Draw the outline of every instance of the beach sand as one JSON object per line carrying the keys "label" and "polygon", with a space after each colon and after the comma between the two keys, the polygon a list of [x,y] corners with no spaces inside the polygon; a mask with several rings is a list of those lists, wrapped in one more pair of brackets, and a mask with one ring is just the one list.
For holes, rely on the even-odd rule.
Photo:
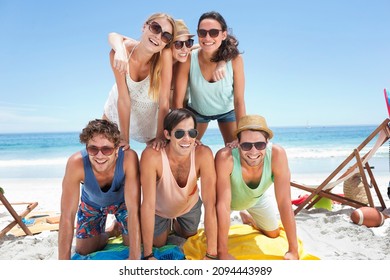
{"label": "beach sand", "polygon": [[[298,239],[302,240],[306,252],[318,257],[323,260],[390,260],[390,219],[385,220],[384,224],[377,228],[370,228],[353,224],[349,217],[353,209],[349,207],[335,204],[332,211],[322,209],[302,210],[296,217]],[[25,179],[0,179],[0,184],[5,190],[5,195],[10,202],[23,201],[38,201],[38,205],[32,213],[49,212],[60,212],[61,183],[62,179]],[[0,240],[0,260],[54,260],[58,258],[57,231],[46,231],[32,236],[17,237],[8,234]],[[326,174],[296,174],[292,179],[299,182],[310,184],[316,184],[325,178]],[[389,177],[386,173],[376,177],[386,203],[390,208],[390,201],[386,194]],[[0,206],[0,227],[2,228],[13,219],[3,206]],[[292,198],[296,198],[304,192],[292,187]],[[240,222],[238,213],[232,212],[232,224]]]}

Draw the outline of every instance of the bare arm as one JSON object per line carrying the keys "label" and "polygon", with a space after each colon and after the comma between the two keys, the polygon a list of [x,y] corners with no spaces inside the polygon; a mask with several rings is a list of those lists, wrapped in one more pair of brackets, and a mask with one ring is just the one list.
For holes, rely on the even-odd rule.
{"label": "bare arm", "polygon": [[238,56],[232,60],[233,71],[234,75],[234,105],[237,123],[242,116],[246,115],[245,101],[244,97],[245,87],[245,82],[244,69],[243,60],[241,55]]}
{"label": "bare arm", "polygon": [[223,60],[222,60],[218,62],[216,68],[213,73],[212,76],[212,80],[214,81],[218,81],[224,78],[226,73],[226,62]]}
{"label": "bare arm", "polygon": [[111,32],[108,36],[108,40],[109,44],[114,51],[115,53],[113,63],[113,67],[121,73],[126,73],[128,68],[128,60],[127,51],[125,46],[130,45],[134,45],[138,43],[138,41],[120,34],[119,33]]}
{"label": "bare arm", "polygon": [[231,152],[231,148],[224,148],[217,152],[215,159],[216,172],[217,176],[217,204],[218,226],[218,255],[219,259],[233,259],[235,258],[228,253],[228,234],[230,226],[230,215],[231,207],[230,209],[231,199],[231,190],[230,175],[233,169],[233,161]]}
{"label": "bare arm", "polygon": [[189,55],[185,63],[178,63],[177,68],[175,80],[173,99],[173,108],[182,108],[185,106],[184,102],[187,88],[191,61],[191,55]]}
{"label": "bare arm", "polygon": [[129,246],[130,252],[129,259],[135,260],[140,259],[141,253],[141,241],[140,220],[139,211],[140,207],[141,191],[140,182],[139,163],[137,154],[132,150],[125,150],[124,168],[126,177],[125,182],[125,202],[128,213],[128,222],[129,242]]}
{"label": "bare arm", "polygon": [[275,195],[282,223],[285,229],[289,245],[289,249],[285,256],[286,259],[299,259],[298,250],[298,246],[296,230],[296,224],[294,215],[291,204],[291,198],[290,179],[291,177],[287,157],[285,150],[281,147],[277,145],[273,145],[272,156],[272,171],[274,175],[274,183]]}
{"label": "bare arm", "polygon": [[152,253],[153,243],[153,237],[155,221],[156,192],[157,168],[156,163],[157,161],[156,156],[158,152],[150,148],[146,148],[142,154],[140,162],[141,179],[142,193],[143,198],[141,206],[141,213],[142,221],[141,225],[143,244],[143,248],[144,256],[148,256]]}
{"label": "bare arm", "polygon": [[201,195],[205,210],[205,231],[207,239],[207,253],[211,255],[217,256],[217,225],[216,202],[216,175],[214,163],[214,159],[213,154],[209,147],[201,145],[196,147],[196,161],[199,162],[199,172],[201,183]]}
{"label": "bare arm", "polygon": [[58,258],[61,260],[69,260],[71,257],[71,247],[74,235],[75,216],[78,208],[80,193],[80,182],[83,181],[84,173],[84,169],[82,159],[80,153],[76,153],[69,158],[66,168],[62,184],[61,209],[61,214],[59,226],[58,243]]}
{"label": "bare arm", "polygon": [[152,145],[153,148],[159,150],[165,143],[165,139],[163,131],[164,130],[163,123],[165,116],[169,113],[170,92],[172,77],[172,64],[173,66],[172,57],[172,52],[169,48],[163,50],[161,56],[162,61],[161,80],[161,84],[158,103],[159,103],[157,130],[156,138]]}
{"label": "bare arm", "polygon": [[129,138],[130,115],[130,97],[125,78],[125,74],[120,73],[119,71],[114,68],[113,64],[114,54],[113,49],[110,53],[110,60],[113,72],[115,77],[116,83],[118,90],[118,99],[117,104],[119,120],[120,124],[121,140],[121,145],[126,145],[127,147],[129,142],[130,136]]}

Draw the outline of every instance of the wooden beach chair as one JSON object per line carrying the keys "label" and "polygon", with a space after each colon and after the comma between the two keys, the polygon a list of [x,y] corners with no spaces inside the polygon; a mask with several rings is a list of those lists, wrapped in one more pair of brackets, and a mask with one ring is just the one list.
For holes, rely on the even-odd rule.
{"label": "wooden beach chair", "polygon": [[[38,202],[26,202],[10,203],[6,198],[4,195],[4,191],[0,186],[0,205],[4,205],[5,207],[12,216],[15,219],[0,231],[0,238],[1,238],[15,226],[18,224],[27,235],[32,235],[31,231],[29,229],[26,225],[22,220],[27,215],[38,205]],[[26,209],[22,212],[19,214],[17,213],[12,205],[27,205]]]}
{"label": "wooden beach chair", "polygon": [[[385,87],[384,89],[384,95],[386,103],[388,114],[390,119],[390,94],[389,89],[388,91]],[[387,194],[390,200],[390,180],[389,182],[388,188],[387,190]],[[390,142],[389,144],[389,155],[390,153]]]}
{"label": "wooden beach chair", "polygon": [[384,95],[387,107],[387,110],[390,118],[390,94],[389,89],[388,91],[385,87],[384,91]]}
{"label": "wooden beach chair", "polygon": [[[382,145],[390,139],[390,119],[386,118],[358,147],[354,149],[352,153],[320,184],[315,186],[306,185],[292,181],[289,185],[311,193],[294,211],[296,216],[305,206],[308,210],[322,198],[328,198],[334,201],[356,208],[367,206],[375,207],[371,192],[371,186],[373,187],[379,201],[382,210],[386,209],[386,206],[377,184],[370,166],[369,161]],[[349,179],[356,174],[360,174],[368,200],[368,204],[363,203],[360,201],[330,192],[333,188]],[[361,151],[370,147],[370,144],[372,147],[365,154]],[[367,174],[370,179],[371,185],[367,181]],[[372,140],[376,138],[376,141]],[[347,170],[343,172],[346,168]]]}

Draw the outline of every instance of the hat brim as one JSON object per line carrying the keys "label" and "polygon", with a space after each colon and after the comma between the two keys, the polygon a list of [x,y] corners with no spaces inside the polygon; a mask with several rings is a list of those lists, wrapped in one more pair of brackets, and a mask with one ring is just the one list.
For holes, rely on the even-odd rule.
{"label": "hat brim", "polygon": [[273,138],[273,133],[270,129],[259,126],[247,125],[249,126],[244,126],[236,130],[235,133],[236,137],[241,132],[247,130],[263,131],[269,134],[269,139]]}
{"label": "hat brim", "polygon": [[176,36],[174,39],[175,40],[176,40],[181,37],[186,36],[187,36],[191,38],[195,36],[196,35],[192,34],[184,33],[186,34],[181,34]]}

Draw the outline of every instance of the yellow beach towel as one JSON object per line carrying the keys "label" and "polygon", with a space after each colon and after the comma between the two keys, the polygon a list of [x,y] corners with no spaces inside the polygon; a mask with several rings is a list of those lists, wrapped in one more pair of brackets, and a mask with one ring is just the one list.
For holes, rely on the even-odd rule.
{"label": "yellow beach towel", "polygon": [[[283,256],[287,252],[288,246],[287,238],[284,228],[280,225],[280,236],[276,238],[269,238],[259,232],[248,225],[232,225],[229,231],[228,252],[238,260],[283,260]],[[183,250],[187,260],[202,260],[206,252],[206,237],[204,233],[204,229],[199,229],[197,234],[187,239],[183,246]],[[303,246],[302,241],[298,239],[298,243],[299,255],[301,260],[319,260],[319,258],[305,252]]]}

